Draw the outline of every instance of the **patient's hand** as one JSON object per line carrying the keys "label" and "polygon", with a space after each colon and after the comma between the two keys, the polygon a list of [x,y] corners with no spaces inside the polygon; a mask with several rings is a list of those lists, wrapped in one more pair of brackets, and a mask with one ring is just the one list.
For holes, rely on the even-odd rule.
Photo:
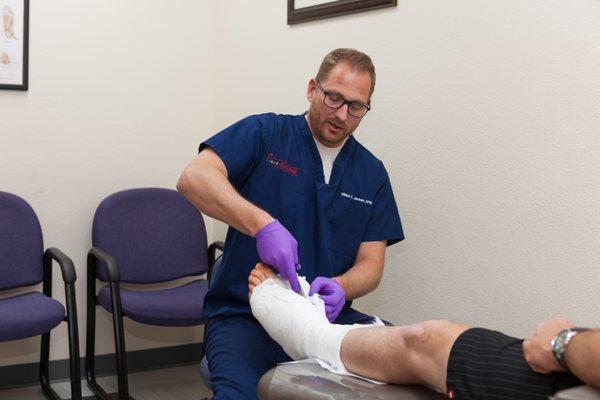
{"label": "patient's hand", "polygon": [[540,323],[528,336],[523,345],[525,359],[533,370],[540,373],[549,373],[555,371],[565,371],[555,358],[550,345],[551,340],[561,331],[565,329],[575,327],[571,321],[562,317],[557,317]]}
{"label": "patient's hand", "polygon": [[270,267],[263,263],[257,263],[253,269],[252,269],[248,278],[249,297],[251,297],[253,291],[256,286],[260,285],[263,281],[267,279],[275,276],[274,272]]}

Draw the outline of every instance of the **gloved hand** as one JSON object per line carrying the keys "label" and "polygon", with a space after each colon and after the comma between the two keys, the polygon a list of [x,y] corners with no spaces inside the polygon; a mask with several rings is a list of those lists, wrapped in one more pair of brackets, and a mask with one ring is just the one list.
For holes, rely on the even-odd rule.
{"label": "gloved hand", "polygon": [[320,297],[325,303],[325,309],[328,320],[333,323],[333,321],[337,318],[343,307],[345,302],[345,294],[344,290],[336,280],[324,277],[317,277],[311,284],[309,292],[309,296],[311,296],[315,293],[318,293]]}
{"label": "gloved hand", "polygon": [[277,219],[261,228],[256,234],[255,238],[257,242],[257,249],[260,260],[269,265],[280,274],[281,277],[289,281],[293,291],[300,292],[300,287],[296,271],[301,268],[298,258],[297,246],[297,242],[291,234]]}

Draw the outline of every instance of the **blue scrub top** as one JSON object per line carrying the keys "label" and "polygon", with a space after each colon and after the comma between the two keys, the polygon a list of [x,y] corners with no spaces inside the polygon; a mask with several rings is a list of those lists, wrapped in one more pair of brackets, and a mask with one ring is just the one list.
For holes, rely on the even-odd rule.
{"label": "blue scrub top", "polygon": [[[217,153],[226,166],[229,180],[242,196],[280,221],[297,240],[299,260],[302,268],[299,272],[311,282],[318,276],[333,277],[343,273],[352,267],[361,242],[387,240],[388,246],[404,239],[403,230],[387,173],[381,161],[350,136],[335,160],[329,183],[325,183],[321,159],[304,115],[278,115],[270,113],[250,116],[230,126],[201,144],[199,150],[210,147]],[[227,234],[221,268],[213,273],[204,305],[204,315],[210,318],[221,315],[250,314],[247,279],[251,270],[259,260],[255,239],[230,227]]]}

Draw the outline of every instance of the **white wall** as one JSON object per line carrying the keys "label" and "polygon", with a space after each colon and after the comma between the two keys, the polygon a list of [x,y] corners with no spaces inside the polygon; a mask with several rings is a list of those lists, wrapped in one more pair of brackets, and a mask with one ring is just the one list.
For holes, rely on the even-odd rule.
{"label": "white wall", "polygon": [[[30,29],[30,90],[26,92],[0,91],[0,190],[12,192],[25,198],[36,210],[42,226],[46,246],[58,246],[73,259],[78,272],[77,294],[82,350],[85,342],[85,254],[91,243],[91,223],[96,206],[105,196],[122,189],[147,186],[173,188],[184,165],[195,156],[198,142],[213,130],[214,11],[213,2],[155,0],[101,1],[54,0],[31,2]],[[185,328],[151,328],[126,321],[128,350],[165,346],[201,340],[201,330]],[[0,344],[0,365],[38,361],[38,338]],[[102,354],[114,351],[109,315],[101,310],[99,317],[97,353]],[[53,333],[51,359],[68,358],[65,323]],[[59,270],[56,266],[54,292],[62,302],[65,293],[58,282]]]}
{"label": "white wall", "polygon": [[270,111],[298,114],[307,108],[305,87],[326,52],[337,47],[355,47],[372,55],[379,76],[372,111],[364,121],[356,137],[384,161],[390,174],[408,239],[389,249],[383,283],[377,291],[358,302],[358,307],[400,324],[431,318],[449,318],[500,329],[524,336],[537,321],[555,314],[568,315],[583,324],[599,324],[600,252],[600,140],[597,132],[600,125],[600,2],[589,0],[533,0],[485,1],[399,0],[397,7],[292,26],[285,25],[286,2],[276,0],[253,2],[222,0],[217,3],[216,48],[217,75],[215,127],[222,127],[247,114]]}
{"label": "white wall", "polygon": [[[337,47],[356,47],[371,54],[379,77],[371,111],[356,137],[384,161],[391,177],[408,240],[389,249],[384,280],[377,291],[357,303],[359,308],[398,323],[444,317],[500,329],[523,336],[536,321],[557,314],[569,315],[582,324],[598,324],[600,266],[600,185],[600,141],[596,133],[600,120],[600,24],[600,4],[593,0],[531,0],[485,1],[399,0],[397,7],[297,25],[286,26],[286,1],[276,0],[253,1],[91,1],[58,0],[31,2],[30,89],[27,93],[0,91],[0,188],[27,198],[40,217],[47,246],[59,246],[75,260],[79,274],[78,291],[81,343],[85,341],[84,255],[90,244],[90,225],[95,207],[105,195],[124,188],[144,186],[173,187],[181,169],[194,156],[198,141],[247,114],[264,112],[299,113],[306,109],[306,84],[326,52]],[[129,350],[198,341],[202,331],[188,328],[151,328],[127,322]],[[37,339],[0,344],[0,365],[37,361]],[[112,352],[110,323],[104,312],[100,320],[98,353]],[[54,335],[52,359],[67,358],[65,326]],[[211,237],[224,238],[224,226],[214,223]],[[57,282],[54,289],[61,300],[62,290]]]}

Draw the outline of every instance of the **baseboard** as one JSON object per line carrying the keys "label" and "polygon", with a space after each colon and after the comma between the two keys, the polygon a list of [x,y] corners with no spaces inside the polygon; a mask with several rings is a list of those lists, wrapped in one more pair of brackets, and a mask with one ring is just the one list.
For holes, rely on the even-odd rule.
{"label": "baseboard", "polygon": [[[203,355],[203,347],[201,343],[195,343],[182,345],[127,352],[127,365],[129,373],[183,364],[200,363]],[[39,383],[39,363],[27,363],[0,367],[0,390],[17,387],[33,385]],[[116,375],[116,366],[115,353],[96,356],[95,370],[97,376]],[[69,359],[50,361],[49,369],[51,382],[70,380]],[[81,357],[81,369],[82,379],[85,379],[85,358]]]}

